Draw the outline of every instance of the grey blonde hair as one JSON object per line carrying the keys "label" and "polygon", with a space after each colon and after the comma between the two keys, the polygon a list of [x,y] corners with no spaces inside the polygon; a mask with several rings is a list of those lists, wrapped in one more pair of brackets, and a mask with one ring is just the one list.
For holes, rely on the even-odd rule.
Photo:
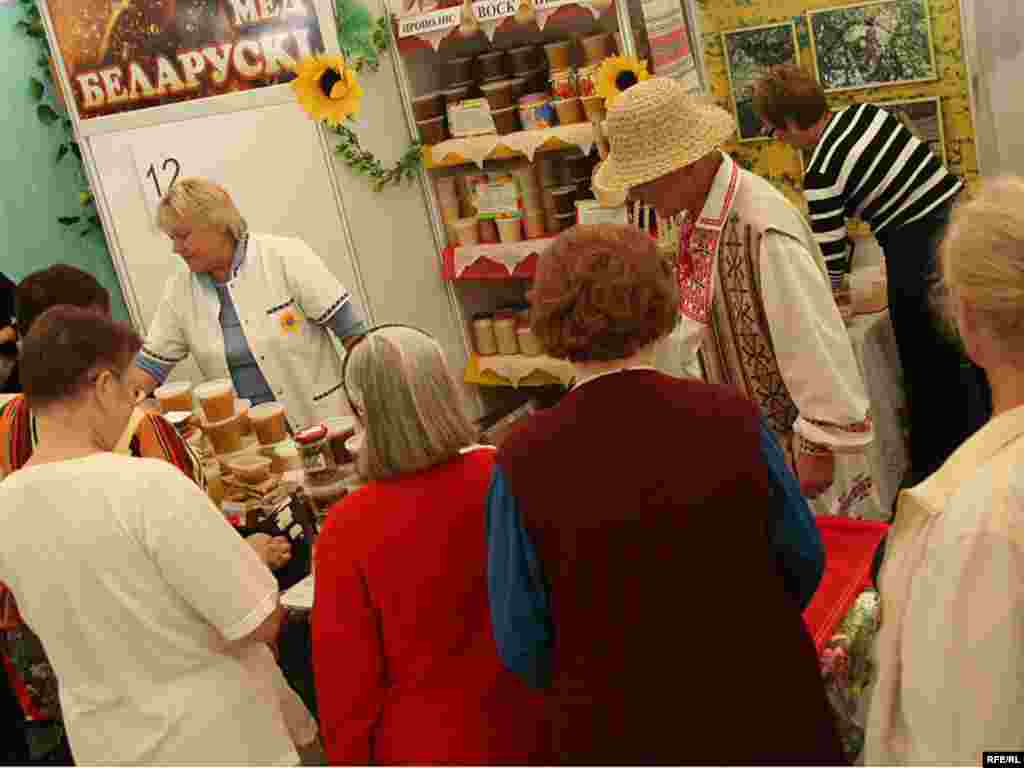
{"label": "grey blonde hair", "polygon": [[409,327],[395,326],[372,331],[349,352],[345,375],[345,385],[366,431],[357,461],[360,472],[369,480],[383,480],[426,469],[449,460],[475,441],[476,434],[464,410],[440,345],[429,335]]}
{"label": "grey blonde hair", "polygon": [[984,328],[1001,347],[1016,356],[1024,354],[1024,178],[1004,177],[986,182],[973,199],[957,207],[940,251],[942,281],[945,294],[958,296],[975,312]]}
{"label": "grey blonde hair", "polygon": [[171,187],[160,202],[157,212],[157,223],[161,230],[168,232],[177,223],[184,221],[200,226],[226,231],[236,240],[240,239],[247,229],[247,225],[226,188],[204,178],[192,177],[177,180]]}

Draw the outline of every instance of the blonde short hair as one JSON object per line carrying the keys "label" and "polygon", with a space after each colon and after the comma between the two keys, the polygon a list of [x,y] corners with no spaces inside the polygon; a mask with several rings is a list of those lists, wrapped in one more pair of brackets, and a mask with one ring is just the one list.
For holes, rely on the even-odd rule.
{"label": "blonde short hair", "polygon": [[229,193],[221,186],[204,178],[194,177],[180,179],[174,183],[160,202],[157,213],[157,223],[162,230],[168,231],[177,223],[185,221],[198,226],[224,230],[237,240],[246,232],[247,226]]}
{"label": "blonde short hair", "polygon": [[364,440],[357,461],[360,472],[369,480],[387,479],[426,469],[449,460],[475,441],[476,434],[464,410],[440,345],[429,335],[407,326],[393,326],[371,331],[351,349],[346,364],[345,387],[365,428]]}
{"label": "blonde short hair", "polygon": [[961,298],[977,315],[985,330],[1010,353],[1024,354],[1024,178],[1006,177],[986,182],[978,194],[971,200],[956,208],[940,252],[941,270],[945,291]]}

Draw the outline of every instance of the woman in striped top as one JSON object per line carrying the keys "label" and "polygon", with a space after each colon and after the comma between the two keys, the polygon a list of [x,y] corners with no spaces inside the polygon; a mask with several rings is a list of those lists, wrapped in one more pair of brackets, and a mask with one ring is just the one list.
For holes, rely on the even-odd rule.
{"label": "woman in striped top", "polygon": [[911,422],[911,481],[922,479],[937,470],[958,446],[988,419],[990,396],[984,373],[964,356],[959,347],[937,328],[931,309],[930,296],[936,273],[936,250],[963,182],[944,167],[940,159],[894,115],[872,104],[856,104],[832,113],[828,108],[822,86],[798,66],[777,67],[755,86],[754,105],[770,136],[811,154],[804,178],[804,191],[814,232],[835,286],[850,269],[850,245],[846,220],[854,216],[868,223],[886,256],[889,308],[904,376]]}

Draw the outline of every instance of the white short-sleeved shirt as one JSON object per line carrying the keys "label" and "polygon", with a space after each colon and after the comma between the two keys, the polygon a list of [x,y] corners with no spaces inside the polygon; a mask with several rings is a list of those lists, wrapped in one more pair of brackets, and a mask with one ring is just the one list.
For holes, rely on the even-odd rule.
{"label": "white short-sleeved shirt", "polygon": [[[71,747],[78,764],[296,764],[298,759],[275,699],[261,694],[247,655],[244,662],[227,651],[227,644],[252,632],[273,612],[278,598],[272,574],[192,482],[166,462],[98,453],[87,458],[23,468],[0,483],[0,579],[12,589],[26,623],[39,635],[60,682],[60,696]],[[274,664],[268,652],[263,663]]]}

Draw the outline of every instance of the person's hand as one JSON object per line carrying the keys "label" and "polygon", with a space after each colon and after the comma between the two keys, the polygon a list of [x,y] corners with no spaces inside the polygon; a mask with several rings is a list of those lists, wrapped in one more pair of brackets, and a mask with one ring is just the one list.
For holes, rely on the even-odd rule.
{"label": "person's hand", "polygon": [[11,325],[10,325],[0,328],[0,345],[16,342],[17,340],[17,334],[15,328]]}
{"label": "person's hand", "polygon": [[796,470],[802,493],[807,499],[813,499],[826,492],[833,483],[835,466],[835,459],[832,453],[815,454],[798,451],[796,458]]}
{"label": "person's hand", "polygon": [[271,570],[278,570],[289,562],[291,558],[291,543],[284,537],[277,537],[271,538],[268,534],[258,533],[250,536],[245,539]]}

